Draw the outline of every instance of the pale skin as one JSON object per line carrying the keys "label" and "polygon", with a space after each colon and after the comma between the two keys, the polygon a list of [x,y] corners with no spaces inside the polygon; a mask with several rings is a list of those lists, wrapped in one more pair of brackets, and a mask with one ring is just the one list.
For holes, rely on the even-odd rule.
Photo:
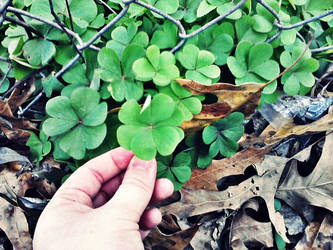
{"label": "pale skin", "polygon": [[159,224],[161,220],[161,214],[158,209],[147,209],[147,206],[169,197],[173,191],[173,184],[167,179],[156,180],[156,161],[142,161],[133,156],[132,152],[117,148],[88,162],[77,170],[59,189],[45,209],[38,221],[33,241],[33,250],[75,250],[96,249],[100,250],[109,249],[144,249],[142,239],[148,234],[151,229]]}

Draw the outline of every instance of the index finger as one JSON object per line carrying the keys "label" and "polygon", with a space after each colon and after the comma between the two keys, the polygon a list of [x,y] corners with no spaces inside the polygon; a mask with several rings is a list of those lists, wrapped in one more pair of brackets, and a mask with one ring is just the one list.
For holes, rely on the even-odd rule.
{"label": "index finger", "polygon": [[93,159],[89,161],[73,173],[59,189],[56,194],[55,198],[60,197],[71,200],[75,199],[75,201],[88,206],[92,207],[92,200],[98,192],[104,183],[116,176],[121,172],[126,169],[129,163],[133,157],[133,153],[122,148],[116,148]]}

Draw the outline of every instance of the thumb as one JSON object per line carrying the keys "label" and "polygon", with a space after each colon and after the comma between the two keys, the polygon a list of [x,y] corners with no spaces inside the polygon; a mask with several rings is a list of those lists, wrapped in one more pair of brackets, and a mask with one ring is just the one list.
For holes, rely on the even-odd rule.
{"label": "thumb", "polygon": [[157,167],[155,159],[148,161],[144,161],[137,158],[133,157],[125,173],[122,183],[117,191],[107,205],[113,207],[113,211],[117,213],[118,210],[120,217],[126,216],[127,219],[139,222],[141,216],[150,202],[154,188],[155,184]]}

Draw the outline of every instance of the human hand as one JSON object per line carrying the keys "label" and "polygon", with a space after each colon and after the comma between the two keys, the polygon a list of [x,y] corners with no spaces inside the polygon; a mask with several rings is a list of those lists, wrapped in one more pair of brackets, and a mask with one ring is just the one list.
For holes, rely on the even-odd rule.
{"label": "human hand", "polygon": [[88,162],[71,175],[67,181],[60,187],[41,215],[38,221],[33,241],[33,250],[43,250],[60,249],[73,250],[96,249],[100,250],[109,249],[143,249],[142,239],[148,234],[150,229],[158,225],[161,220],[161,215],[158,209],[146,209],[148,205],[163,200],[173,193],[173,184],[167,179],[155,180],[157,167],[155,159],[148,162],[135,158],[132,152],[117,148]]}

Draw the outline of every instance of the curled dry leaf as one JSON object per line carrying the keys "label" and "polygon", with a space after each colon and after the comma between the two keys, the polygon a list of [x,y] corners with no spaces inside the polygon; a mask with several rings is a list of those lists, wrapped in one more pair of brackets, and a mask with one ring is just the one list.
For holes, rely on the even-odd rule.
{"label": "curled dry leaf", "polygon": [[181,196],[179,201],[170,204],[161,208],[162,213],[170,213],[182,218],[198,215],[223,209],[232,209],[234,210],[240,208],[242,204],[251,198],[259,196],[265,200],[269,213],[270,218],[277,231],[286,242],[289,242],[286,236],[286,231],[282,215],[274,209],[274,196],[281,174],[288,159],[279,157],[266,155],[264,161],[261,163],[255,165],[264,172],[262,176],[254,176],[248,179],[236,186],[232,186],[224,191],[195,190],[184,188],[179,191]]}
{"label": "curled dry leaf", "polygon": [[259,148],[251,147],[237,153],[230,158],[226,158],[219,160],[213,160],[212,164],[208,168],[204,170],[200,169],[196,169],[192,171],[192,175],[189,181],[185,183],[184,187],[190,189],[202,189],[214,191],[218,191],[216,183],[218,180],[226,176],[234,175],[243,174],[246,168],[251,165],[261,162],[264,158],[265,154],[269,152],[272,147],[268,146],[269,147]]}
{"label": "curled dry leaf", "polygon": [[248,83],[236,86],[228,83],[218,83],[208,86],[192,80],[177,79],[176,81],[183,87],[195,95],[209,94],[208,93],[216,95],[218,99],[217,103],[211,104],[203,105],[201,113],[194,115],[194,117],[191,121],[185,122],[181,125],[187,134],[197,131],[214,122],[225,117],[232,112],[237,111],[242,112],[246,117],[252,114],[258,106],[262,91],[266,85],[257,83]]}
{"label": "curled dry leaf", "polygon": [[35,88],[34,84],[30,83],[28,84],[24,84],[19,86],[13,91],[8,100],[0,100],[0,129],[6,136],[10,140],[14,141],[18,144],[25,145],[31,134],[25,130],[36,130],[36,124],[33,123],[25,119],[15,117],[14,114],[18,107],[24,103],[32,94],[34,92]]}
{"label": "curled dry leaf", "polygon": [[321,225],[314,241],[313,246],[312,244],[312,249],[333,249],[333,218],[331,215],[327,215]]}
{"label": "curled dry leaf", "polygon": [[27,250],[32,249],[32,238],[30,237],[28,225],[25,215],[21,209],[12,205],[5,200],[0,198],[0,227],[6,234],[12,245],[14,249]]}
{"label": "curled dry leaf", "polygon": [[246,250],[249,248],[246,246],[253,246],[259,243],[268,248],[273,247],[274,244],[273,239],[273,235],[272,226],[270,222],[261,222],[257,221],[248,215],[246,211],[248,209],[252,209],[258,212],[259,205],[256,200],[252,199],[244,204],[242,208],[238,214],[234,217],[231,228],[230,241],[230,246],[234,249],[240,250],[242,249]]}
{"label": "curled dry leaf", "polygon": [[[299,175],[296,164],[290,167],[289,171],[281,184],[277,190],[276,197],[285,201],[290,206],[299,211],[302,211],[303,207],[308,204],[325,208],[333,212],[333,174],[332,167],[333,157],[332,153],[333,143],[333,133],[329,133],[326,138],[321,157],[311,174],[304,177]],[[308,148],[306,152],[309,152]]]}
{"label": "curled dry leaf", "polygon": [[332,129],[333,125],[333,106],[331,106],[327,115],[324,116],[318,120],[309,124],[303,125],[295,125],[292,121],[282,127],[277,131],[272,127],[271,126],[262,133],[268,137],[264,140],[266,144],[272,144],[282,140],[283,139],[290,136],[310,134],[312,133],[328,131],[328,130]]}
{"label": "curled dry leaf", "polygon": [[158,249],[162,249],[175,250],[184,249],[190,242],[193,237],[197,231],[199,227],[198,225],[194,225],[194,226],[188,229],[174,233],[170,235],[163,234],[157,227],[151,231],[149,235],[145,238],[144,243],[145,249],[149,250]]}

